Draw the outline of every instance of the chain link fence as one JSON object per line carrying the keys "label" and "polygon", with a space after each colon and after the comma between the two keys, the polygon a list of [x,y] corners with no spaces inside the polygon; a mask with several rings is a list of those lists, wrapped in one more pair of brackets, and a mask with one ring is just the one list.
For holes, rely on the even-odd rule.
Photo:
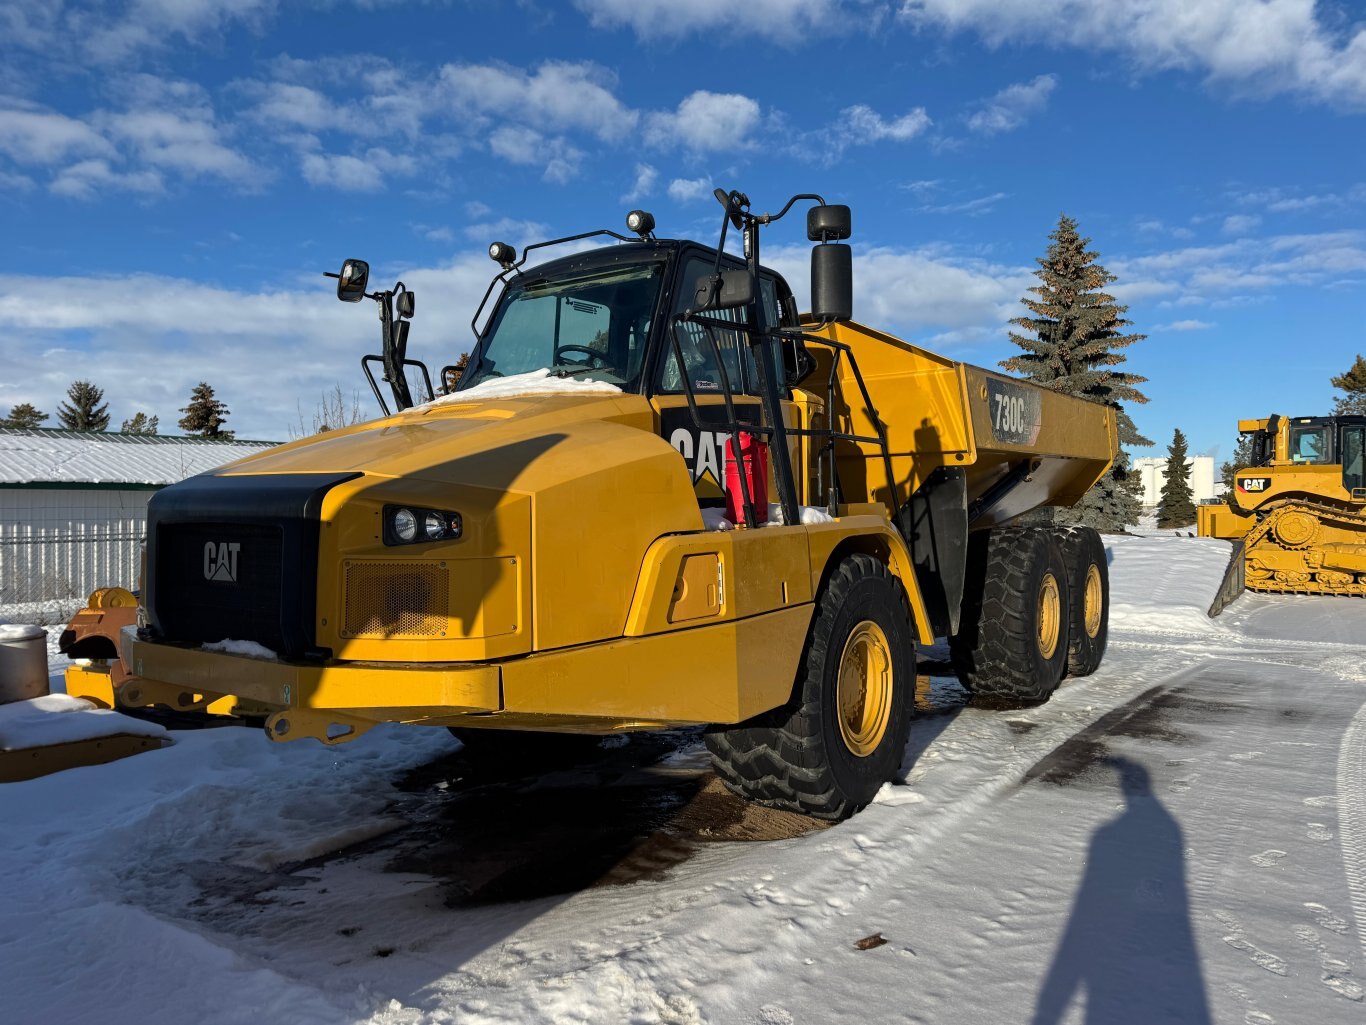
{"label": "chain link fence", "polygon": [[0,620],[48,626],[63,625],[77,609],[83,607],[90,592],[100,587],[117,586],[135,590],[138,586],[141,546],[145,530],[143,522],[126,520],[119,523],[67,524],[55,529],[32,523],[0,523]]}

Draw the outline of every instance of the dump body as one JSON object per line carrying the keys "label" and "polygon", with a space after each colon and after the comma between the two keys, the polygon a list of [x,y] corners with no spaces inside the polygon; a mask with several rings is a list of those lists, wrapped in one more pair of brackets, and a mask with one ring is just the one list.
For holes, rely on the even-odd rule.
{"label": "dump body", "polygon": [[[833,420],[849,435],[886,436],[886,446],[839,440],[832,477],[818,437],[793,433],[789,446],[802,504],[802,523],[714,530],[724,468],[723,396],[707,393],[706,361],[686,360],[658,311],[685,304],[699,262],[705,267],[716,254],[691,244],[657,242],[583,254],[548,265],[532,283],[590,282],[574,299],[576,316],[602,315],[594,357],[606,364],[620,344],[616,386],[580,377],[584,364],[562,378],[487,376],[481,384],[389,417],[285,445],[166,489],[150,505],[145,627],[125,654],[134,676],[121,699],[191,711],[228,696],[273,710],[266,729],[277,741],[309,736],[330,744],[348,740],[379,722],[600,733],[694,723],[735,724],[787,703],[829,567],[857,552],[874,559],[905,587],[914,632],[924,644],[957,628],[969,531],[1004,523],[1044,504],[1071,505],[1105,472],[1115,453],[1114,411],[938,356],[883,333],[847,322],[820,336],[849,346],[829,388],[830,351],[809,340],[815,369],[781,395],[782,422],[794,430]],[[798,336],[782,278],[763,270],[765,318]],[[735,406],[754,419],[766,402],[737,351]],[[395,536],[397,510],[444,531],[433,540]],[[678,374],[697,378],[692,394],[670,386],[674,355]],[[634,304],[620,325],[613,306],[629,288]],[[487,335],[471,372],[494,365]],[[660,288],[653,317],[642,296],[645,285]],[[861,374],[877,418],[862,399]],[[501,307],[492,323],[513,322]]]}
{"label": "dump body", "polygon": [[[1118,448],[1114,410],[935,354],[883,332],[852,322],[829,327],[824,333],[850,346],[887,435],[892,475],[890,482],[876,445],[847,442],[839,453],[841,481],[851,488],[857,486],[865,501],[903,505],[939,470],[963,468],[973,529],[1008,522],[1040,506],[1073,506],[1108,469]],[[870,414],[861,402],[849,363],[840,366],[842,407],[836,411],[858,434],[876,433]],[[1015,474],[1021,475],[996,501],[983,501]]]}
{"label": "dump body", "polygon": [[[1199,507],[1198,534],[1235,541],[1228,577],[1242,582],[1248,589],[1265,592],[1366,596],[1366,478],[1363,474],[1363,451],[1366,447],[1366,417],[1357,416],[1277,418],[1240,421],[1240,432],[1254,437],[1254,466],[1237,470],[1227,505]],[[1227,582],[1213,615],[1236,596],[1242,587]]]}

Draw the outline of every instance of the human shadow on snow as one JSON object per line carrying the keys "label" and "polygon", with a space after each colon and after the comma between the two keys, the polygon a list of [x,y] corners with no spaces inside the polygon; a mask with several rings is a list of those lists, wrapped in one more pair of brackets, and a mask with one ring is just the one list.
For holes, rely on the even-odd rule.
{"label": "human shadow on snow", "polygon": [[1105,762],[1117,771],[1126,805],[1121,815],[1097,829],[1088,848],[1085,874],[1076,895],[1067,926],[1041,988],[1032,1020],[1033,1025],[1053,1025],[1062,1021],[1074,996],[1084,992],[1087,1025],[1141,1025],[1161,1021],[1179,1021],[1188,1025],[1209,1025],[1211,1017],[1191,923],[1184,867],[1184,842],[1181,827],[1153,793],[1148,770],[1128,758],[1110,757]]}

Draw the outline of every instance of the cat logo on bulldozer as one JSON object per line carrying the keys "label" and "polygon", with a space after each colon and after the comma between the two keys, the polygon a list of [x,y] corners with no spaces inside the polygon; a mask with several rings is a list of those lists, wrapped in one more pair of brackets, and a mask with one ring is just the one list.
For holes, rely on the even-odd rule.
{"label": "cat logo on bulldozer", "polygon": [[1252,477],[1239,479],[1237,483],[1238,490],[1247,493],[1260,493],[1266,491],[1269,487],[1271,483],[1271,479],[1267,477]]}

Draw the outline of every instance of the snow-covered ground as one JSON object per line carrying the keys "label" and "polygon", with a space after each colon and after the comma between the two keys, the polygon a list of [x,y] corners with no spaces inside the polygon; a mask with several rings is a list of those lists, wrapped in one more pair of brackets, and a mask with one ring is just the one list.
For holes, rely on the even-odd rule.
{"label": "snow-covered ground", "polygon": [[1366,1020],[1366,601],[1245,596],[1216,621],[1204,615],[1229,553],[1222,541],[1155,536],[1109,538],[1114,599],[1109,657],[1093,677],[1067,682],[1047,706],[1017,713],[968,710],[937,649],[922,653],[927,686],[898,781],[852,821],[824,830],[796,817],[759,814],[715,790],[694,734],[632,740],[557,772],[476,760],[443,731],[382,727],[337,750],[308,742],[272,745],[254,731],[227,728],[178,733],[175,745],[116,763],[0,787],[0,1021],[7,1023],[364,1023],[524,1022],[813,1023],[1358,1023]]}

